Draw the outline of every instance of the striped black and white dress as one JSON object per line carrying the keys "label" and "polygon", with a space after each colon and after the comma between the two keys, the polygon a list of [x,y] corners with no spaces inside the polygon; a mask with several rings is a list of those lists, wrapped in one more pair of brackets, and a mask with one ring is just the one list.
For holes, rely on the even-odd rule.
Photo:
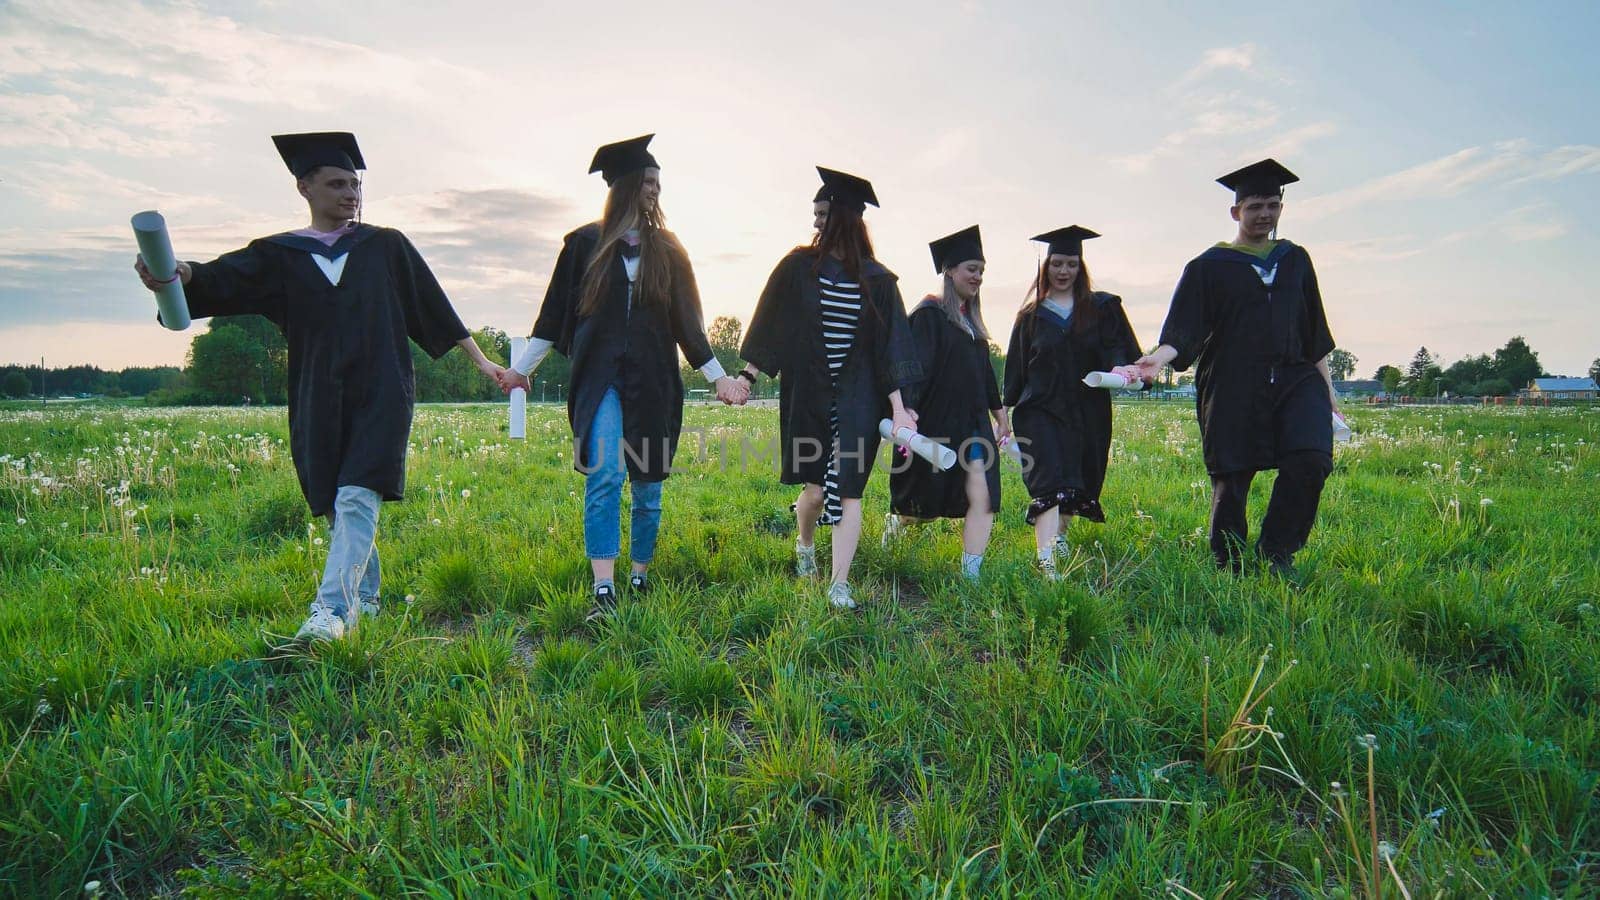
{"label": "striped black and white dress", "polygon": [[839,422],[837,394],[840,375],[855,339],[862,307],[861,285],[836,270],[818,275],[820,293],[821,325],[823,341],[827,358],[833,397],[830,403],[830,426],[831,432],[830,453],[824,483],[824,506],[818,524],[833,525],[842,520],[842,502],[839,492]]}

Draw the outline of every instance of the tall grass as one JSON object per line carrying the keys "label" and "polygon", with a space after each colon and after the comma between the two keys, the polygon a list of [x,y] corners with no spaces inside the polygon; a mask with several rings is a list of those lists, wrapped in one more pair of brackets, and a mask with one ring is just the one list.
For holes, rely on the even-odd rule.
{"label": "tall grass", "polygon": [[[1105,526],[1074,524],[1068,580],[1051,586],[1035,578],[1020,478],[1006,471],[1004,510],[979,584],[958,578],[959,528],[935,523],[879,549],[884,476],[867,491],[868,527],[855,573],[860,614],[833,612],[817,586],[792,579],[792,494],[770,470],[738,471],[738,436],[769,441],[776,426],[770,409],[690,408],[713,452],[670,479],[652,590],[603,623],[586,624],[588,567],[582,556],[581,485],[560,410],[532,410],[527,441],[509,441],[499,407],[423,407],[413,430],[407,501],[382,510],[384,612],[342,643],[288,655],[271,649],[303,616],[326,552],[326,528],[298,500],[281,410],[0,409],[0,893],[52,896],[174,893],[279,895],[840,895],[1362,896],[1591,896],[1600,891],[1600,683],[1598,410],[1352,409],[1358,443],[1340,448],[1300,583],[1214,572],[1204,535],[1207,492],[1191,410],[1154,404],[1119,405]],[[1270,475],[1250,505],[1259,522]]]}

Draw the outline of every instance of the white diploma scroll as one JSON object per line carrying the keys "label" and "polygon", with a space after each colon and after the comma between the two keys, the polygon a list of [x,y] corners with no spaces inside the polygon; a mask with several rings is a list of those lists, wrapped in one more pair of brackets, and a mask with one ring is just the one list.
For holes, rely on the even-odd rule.
{"label": "white diploma scroll", "polygon": [[1131,382],[1122,375],[1109,372],[1094,371],[1083,377],[1083,383],[1092,388],[1119,389],[1129,387]]}
{"label": "white diploma scroll", "polygon": [[131,221],[141,257],[152,277],[164,285],[155,292],[163,326],[171,330],[182,331],[188,327],[191,320],[183,286],[176,273],[176,260],[164,219],[158,211],[144,211],[134,215]]}
{"label": "white diploma scroll", "polygon": [[949,470],[957,463],[957,455],[955,450],[908,428],[903,428],[896,432],[890,419],[880,419],[879,430],[881,436],[899,446],[904,446],[941,470]]}
{"label": "white diploma scroll", "polygon": [[1344,418],[1337,412],[1332,413],[1333,435],[1333,440],[1338,443],[1346,443],[1351,441],[1352,437],[1352,430]]}
{"label": "white diploma scroll", "polygon": [[[526,439],[526,391],[519,386],[509,392],[509,437],[513,439]],[[510,341],[510,354],[513,361],[518,359],[528,341],[526,337],[513,337]]]}

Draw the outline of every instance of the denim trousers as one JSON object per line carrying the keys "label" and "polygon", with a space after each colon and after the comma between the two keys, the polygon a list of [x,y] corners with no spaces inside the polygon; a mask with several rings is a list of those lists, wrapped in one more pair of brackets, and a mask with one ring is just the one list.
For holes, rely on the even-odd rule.
{"label": "denim trousers", "polygon": [[[617,559],[620,555],[620,500],[622,484],[627,473],[623,448],[623,422],[621,400],[613,387],[602,398],[590,427],[586,455],[590,467],[586,476],[583,519],[586,553],[589,558],[598,560]],[[641,483],[630,479],[631,495],[630,555],[633,562],[646,565],[653,560],[661,516],[662,482]]]}
{"label": "denim trousers", "polygon": [[348,621],[354,619],[360,600],[376,600],[379,595],[380,567],[375,538],[381,498],[377,492],[364,487],[345,485],[337,489],[333,513],[329,515],[331,535],[323,577],[311,609],[325,608]]}

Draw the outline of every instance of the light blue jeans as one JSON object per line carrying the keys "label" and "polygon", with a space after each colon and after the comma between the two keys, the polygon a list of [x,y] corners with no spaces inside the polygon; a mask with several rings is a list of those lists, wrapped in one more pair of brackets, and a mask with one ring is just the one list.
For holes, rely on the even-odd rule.
{"label": "light blue jeans", "polygon": [[[614,387],[606,392],[591,423],[586,453],[590,468],[586,476],[584,507],[584,529],[586,553],[591,560],[614,560],[620,556],[620,499],[622,484],[627,473],[623,447],[623,423],[620,399]],[[643,483],[631,480],[631,513],[630,556],[634,563],[647,564],[653,561],[661,516],[662,482]]]}
{"label": "light blue jeans", "polygon": [[376,491],[363,487],[347,485],[337,488],[333,513],[329,515],[331,536],[323,577],[311,610],[324,608],[347,621],[355,620],[360,600],[375,600],[379,597],[380,566],[375,540],[381,497]]}

